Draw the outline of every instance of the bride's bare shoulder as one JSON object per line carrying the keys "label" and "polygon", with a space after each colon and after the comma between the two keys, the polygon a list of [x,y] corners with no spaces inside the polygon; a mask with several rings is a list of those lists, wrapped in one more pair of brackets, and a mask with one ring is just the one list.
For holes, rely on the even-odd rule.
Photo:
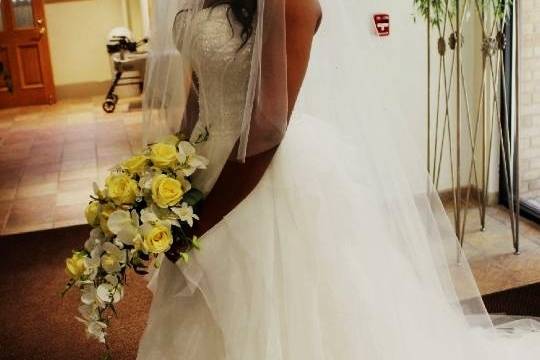
{"label": "bride's bare shoulder", "polygon": [[287,22],[288,27],[292,25],[293,26],[314,26],[314,30],[316,30],[321,20],[322,16],[322,10],[320,4],[318,0],[286,0],[285,2]]}

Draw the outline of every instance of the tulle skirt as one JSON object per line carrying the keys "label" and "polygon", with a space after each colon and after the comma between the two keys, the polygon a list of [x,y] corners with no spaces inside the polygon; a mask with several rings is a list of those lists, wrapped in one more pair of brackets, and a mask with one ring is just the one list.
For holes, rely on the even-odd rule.
{"label": "tulle skirt", "polygon": [[150,282],[154,297],[146,329],[140,344],[138,359],[219,360],[375,360],[538,359],[540,355],[540,333],[500,331],[492,327],[474,290],[469,290],[470,300],[460,297],[459,281],[471,281],[466,260],[454,267],[446,255],[444,240],[451,237],[451,228],[439,205],[426,198],[422,201],[430,206],[424,208],[414,194],[394,194],[400,201],[391,201],[381,188],[372,154],[357,151],[362,146],[339,135],[327,124],[313,118],[295,118],[271,165],[257,188],[236,208],[202,238],[202,250],[193,254],[190,263],[173,264],[165,260]]}

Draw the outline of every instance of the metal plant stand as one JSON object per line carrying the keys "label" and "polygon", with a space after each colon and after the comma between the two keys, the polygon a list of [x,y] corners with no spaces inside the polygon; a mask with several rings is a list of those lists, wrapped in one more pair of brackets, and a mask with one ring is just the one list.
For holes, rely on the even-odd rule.
{"label": "metal plant stand", "polygon": [[[419,12],[427,20],[428,72],[427,166],[436,190],[440,190],[442,168],[448,169],[451,182],[451,199],[453,206],[455,231],[459,241],[463,245],[469,212],[473,210],[479,212],[481,231],[486,229],[486,215],[489,197],[490,170],[494,164],[493,148],[498,140],[501,151],[501,177],[508,196],[509,219],[515,253],[519,254],[519,208],[518,107],[514,106],[514,117],[511,112],[512,99],[504,59],[507,47],[511,44],[505,32],[509,17],[513,9],[511,0],[414,0]],[[464,58],[471,55],[471,51],[479,51],[482,56],[480,89],[473,100],[472,79],[465,75]],[[474,21],[478,21],[482,32],[467,31],[466,25]],[[438,77],[434,88],[432,81],[432,74]],[[480,42],[481,48],[469,46]],[[516,91],[514,104],[518,104]]]}

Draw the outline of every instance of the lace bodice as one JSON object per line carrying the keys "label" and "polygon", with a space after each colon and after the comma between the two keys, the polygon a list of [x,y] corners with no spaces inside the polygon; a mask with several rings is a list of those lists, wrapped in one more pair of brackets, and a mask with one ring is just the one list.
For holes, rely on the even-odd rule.
{"label": "lace bodice", "polygon": [[253,41],[249,41],[242,48],[241,31],[241,25],[236,22],[232,16],[227,16],[228,6],[223,5],[210,9],[205,9],[196,14],[192,24],[193,28],[190,34],[188,54],[192,69],[197,76],[199,89],[199,118],[191,136],[192,142],[206,135],[207,141],[197,145],[199,153],[209,159],[209,166],[207,170],[199,173],[193,180],[194,185],[207,194],[212,189],[239,137],[243,111],[245,107],[247,87],[249,79]]}

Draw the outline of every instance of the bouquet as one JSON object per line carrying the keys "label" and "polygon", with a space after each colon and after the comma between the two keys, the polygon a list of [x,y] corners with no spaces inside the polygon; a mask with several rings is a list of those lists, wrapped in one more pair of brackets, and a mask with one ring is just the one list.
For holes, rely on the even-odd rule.
{"label": "bouquet", "polygon": [[190,229],[198,218],[193,209],[203,198],[203,194],[191,186],[190,181],[193,174],[207,167],[208,160],[197,154],[194,145],[175,136],[169,136],[160,142],[150,145],[140,154],[134,156],[112,169],[102,190],[94,182],[94,193],[85,211],[86,220],[93,227],[83,249],[73,251],[73,255],[66,260],[66,272],[70,277],[63,294],[75,287],[81,290],[81,303],[77,319],[86,326],[87,335],[98,340],[106,345],[106,331],[115,312],[115,306],[123,299],[128,268],[141,275],[147,274],[149,266],[159,266],[158,255],[165,254],[174,261],[182,259],[187,262],[189,258],[189,252],[194,248],[199,249],[198,238],[190,234]]}

